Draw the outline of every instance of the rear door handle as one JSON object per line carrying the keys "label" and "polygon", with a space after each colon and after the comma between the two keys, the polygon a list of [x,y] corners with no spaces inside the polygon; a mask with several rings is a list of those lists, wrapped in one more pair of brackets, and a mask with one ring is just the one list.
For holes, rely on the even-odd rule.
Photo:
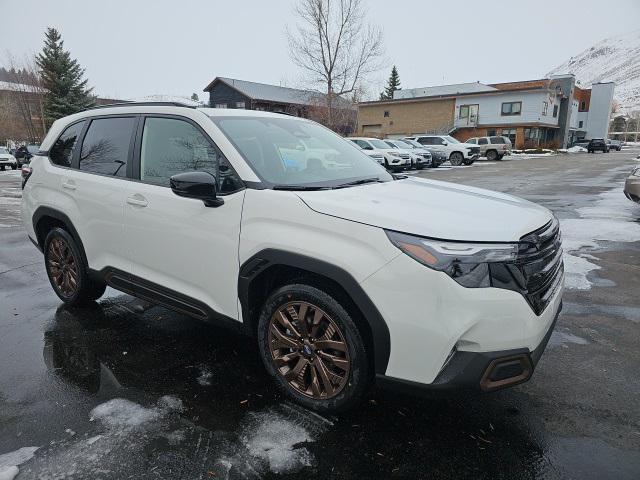
{"label": "rear door handle", "polygon": [[142,207],[146,207],[148,205],[148,201],[141,195],[137,194],[127,197],[127,203],[131,205]]}
{"label": "rear door handle", "polygon": [[71,180],[67,180],[69,181],[63,181],[62,186],[64,188],[70,190],[76,190],[77,187],[76,186],[75,182]]}

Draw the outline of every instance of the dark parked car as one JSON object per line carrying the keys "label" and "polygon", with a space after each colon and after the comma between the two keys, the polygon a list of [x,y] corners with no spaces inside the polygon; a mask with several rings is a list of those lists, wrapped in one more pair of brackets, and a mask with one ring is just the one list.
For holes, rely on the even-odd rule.
{"label": "dark parked car", "polygon": [[608,153],[609,151],[609,147],[604,139],[591,139],[587,146],[587,149],[589,153],[593,153],[596,151],[601,151],[604,153]]}
{"label": "dark parked car", "polygon": [[611,150],[621,151],[622,142],[618,140],[607,139],[606,142],[610,149]]}

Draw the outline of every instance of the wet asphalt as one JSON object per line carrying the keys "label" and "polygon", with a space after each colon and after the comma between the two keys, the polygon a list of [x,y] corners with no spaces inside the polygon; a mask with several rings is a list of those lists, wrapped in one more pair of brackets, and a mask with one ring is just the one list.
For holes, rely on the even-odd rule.
{"label": "wet asphalt", "polygon": [[[568,290],[556,331],[530,383],[492,394],[415,398],[374,389],[360,407],[347,415],[322,417],[291,404],[277,391],[262,367],[256,346],[243,337],[108,289],[106,296],[92,307],[77,309],[62,307],[46,279],[41,253],[29,242],[19,220],[19,177],[12,172],[0,172],[0,455],[26,447],[39,447],[34,456],[19,466],[19,478],[285,478],[592,479],[640,479],[640,240],[603,242],[589,249],[589,261],[600,268],[587,274],[590,289]],[[479,163],[467,168],[445,168],[420,172],[419,176],[489,188],[521,196],[551,208],[562,219],[580,218],[579,210],[594,204],[605,192],[618,192],[640,151],[630,149],[608,154],[581,154]],[[618,208],[625,210],[629,224],[640,224],[640,208],[623,198]]]}

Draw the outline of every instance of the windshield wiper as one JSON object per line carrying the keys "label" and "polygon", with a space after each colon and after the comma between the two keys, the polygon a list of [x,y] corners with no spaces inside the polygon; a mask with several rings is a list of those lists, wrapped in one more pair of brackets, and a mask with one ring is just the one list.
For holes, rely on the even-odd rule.
{"label": "windshield wiper", "polygon": [[302,185],[298,185],[294,184],[292,185],[275,185],[271,188],[274,190],[283,190],[302,191],[306,191],[323,190],[330,188],[325,186]]}
{"label": "windshield wiper", "polygon": [[367,178],[353,181],[338,185],[332,188],[335,188],[333,189],[343,188],[360,185],[368,183],[382,183],[384,182],[377,177],[370,177],[372,178]]}

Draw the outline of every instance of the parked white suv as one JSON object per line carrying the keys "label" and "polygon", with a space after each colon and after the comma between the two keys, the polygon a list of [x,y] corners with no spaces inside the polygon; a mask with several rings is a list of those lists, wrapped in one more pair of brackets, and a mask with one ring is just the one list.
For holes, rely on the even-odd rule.
{"label": "parked white suv", "polygon": [[361,137],[351,137],[346,139],[356,144],[365,150],[375,152],[384,156],[384,165],[387,170],[398,172],[411,168],[411,157],[407,152],[403,153],[395,149],[381,140],[375,138]]}
{"label": "parked white suv", "polygon": [[[321,412],[345,410],[360,400],[374,379],[387,387],[435,389],[467,387],[488,391],[528,381],[548,340],[561,307],[563,268],[558,222],[549,210],[513,196],[455,184],[405,177],[397,180],[344,139],[312,121],[268,112],[184,107],[171,104],[133,104],[98,108],[57,120],[24,174],[22,215],[29,238],[43,251],[46,270],[55,293],[67,304],[79,305],[100,298],[107,285],[196,318],[239,328],[255,339],[267,370],[292,399]],[[312,142],[314,153],[293,164],[284,161],[289,151],[304,148]],[[330,151],[331,162],[321,156]]]}
{"label": "parked white suv", "polygon": [[15,157],[10,153],[8,149],[4,147],[0,147],[0,171],[4,171],[6,167],[16,170],[18,166],[18,163]]}
{"label": "parked white suv", "polygon": [[480,151],[479,146],[459,142],[458,140],[448,135],[417,135],[404,138],[414,140],[427,147],[432,146],[436,147],[446,153],[452,166],[471,165],[479,157]]}

